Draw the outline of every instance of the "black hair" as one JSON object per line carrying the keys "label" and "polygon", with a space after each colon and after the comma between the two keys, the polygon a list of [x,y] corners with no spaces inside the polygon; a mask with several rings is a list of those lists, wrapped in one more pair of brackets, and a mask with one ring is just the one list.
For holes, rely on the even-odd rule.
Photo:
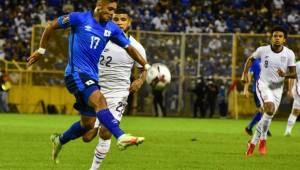
{"label": "black hair", "polygon": [[276,26],[272,28],[271,32],[271,36],[273,36],[273,33],[277,31],[280,32],[282,32],[283,33],[285,38],[289,37],[288,36],[288,31],[284,28],[280,26]]}
{"label": "black hair", "polygon": [[126,15],[130,16],[129,11],[127,9],[120,7],[121,8],[117,8],[117,11],[116,9],[115,14],[128,14]]}

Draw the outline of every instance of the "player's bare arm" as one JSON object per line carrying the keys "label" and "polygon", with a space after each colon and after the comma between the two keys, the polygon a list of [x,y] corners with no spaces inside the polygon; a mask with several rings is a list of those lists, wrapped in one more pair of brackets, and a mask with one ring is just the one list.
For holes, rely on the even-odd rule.
{"label": "player's bare arm", "polygon": [[248,77],[248,82],[244,84],[244,89],[243,93],[248,99],[249,95],[249,89],[248,91],[250,83],[252,79],[252,75],[249,71],[247,75]]}
{"label": "player's bare arm", "polygon": [[137,62],[144,67],[144,69],[148,70],[150,67],[150,66],[147,62],[135,48],[131,45],[130,45],[126,48],[125,48],[128,54]]}
{"label": "player's bare arm", "polygon": [[254,59],[253,56],[251,56],[247,58],[244,69],[242,76],[241,81],[245,83],[249,83],[250,81],[248,77],[248,73],[250,68],[252,64]]}
{"label": "player's bare arm", "polygon": [[47,43],[51,35],[54,30],[60,28],[59,25],[57,21],[57,19],[55,19],[47,25],[42,35],[39,46],[39,49],[34,52],[31,56],[27,58],[28,66],[32,65],[33,64],[39,60],[45,53]]}
{"label": "player's bare arm", "polygon": [[285,73],[282,69],[278,69],[277,72],[279,76],[287,78],[295,79],[297,75],[296,70],[296,66],[289,66],[288,69],[289,70]]}
{"label": "player's bare arm", "polygon": [[288,97],[293,98],[292,93],[292,89],[294,85],[295,81],[295,79],[289,79],[288,84],[288,94],[287,92]]}
{"label": "player's bare arm", "polygon": [[140,74],[139,78],[133,81],[130,86],[129,91],[134,93],[138,91],[140,89],[144,82],[146,78],[147,72],[145,69],[139,69]]}

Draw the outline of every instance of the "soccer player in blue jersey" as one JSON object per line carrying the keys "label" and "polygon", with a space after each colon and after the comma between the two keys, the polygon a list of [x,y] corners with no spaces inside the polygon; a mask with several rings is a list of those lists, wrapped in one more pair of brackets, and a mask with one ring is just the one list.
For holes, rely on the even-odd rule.
{"label": "soccer player in blue jersey", "polygon": [[94,12],[74,12],[57,18],[48,25],[43,33],[40,43],[39,49],[32,54],[28,59],[28,65],[31,65],[40,59],[45,54],[47,42],[51,36],[51,34],[55,29],[64,28],[71,28],[71,32],[69,38],[69,61],[65,73],[65,83],[67,88],[76,98],[76,102],[73,106],[81,113],[81,120],[75,123],[66,131],[62,135],[58,134],[54,134],[50,137],[53,147],[52,157],[55,162],[58,162],[58,155],[63,145],[70,141],[78,138],[94,127],[94,124],[97,116],[100,123],[108,129],[114,136],[117,140],[117,145],[120,149],[124,149],[128,146],[141,144],[145,139],[142,137],[137,137],[126,134],[120,129],[118,121],[113,117],[107,106],[106,100],[101,92],[100,92],[98,84],[98,69],[97,65],[102,52],[106,44],[109,40],[126,49],[127,53],[136,61],[143,66],[146,71],[151,67],[146,61],[132,45],[121,29],[110,20],[117,7],[117,0],[98,0]]}
{"label": "soccer player in blue jersey", "polygon": [[[256,113],[247,127],[245,127],[245,131],[248,135],[252,136],[253,134],[252,128],[259,122],[262,116],[262,110],[260,102],[256,94],[256,82],[259,78],[259,76],[261,69],[260,67],[261,61],[260,59],[255,59],[252,64],[250,68],[248,76],[250,80],[253,78],[252,93],[253,92],[254,99],[256,106],[257,111]],[[247,97],[249,97],[249,92],[248,90],[250,83],[245,83],[244,86],[244,95]],[[269,130],[268,132],[268,136],[271,136],[271,134]],[[250,82],[252,81],[248,81]]]}

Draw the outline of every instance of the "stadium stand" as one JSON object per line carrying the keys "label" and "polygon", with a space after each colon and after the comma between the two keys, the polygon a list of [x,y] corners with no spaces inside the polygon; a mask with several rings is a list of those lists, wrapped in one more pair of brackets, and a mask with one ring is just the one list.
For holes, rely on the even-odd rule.
{"label": "stadium stand", "polygon": [[[166,105],[170,112],[176,112],[181,108],[189,109],[191,113],[193,97],[189,91],[195,87],[196,77],[200,75],[207,79],[211,76],[216,79],[218,85],[224,84],[226,88],[237,84],[239,92],[241,88],[239,83],[231,80],[232,71],[236,71],[235,76],[240,76],[245,59],[256,47],[269,41],[268,36],[251,36],[237,35],[237,39],[233,42],[233,33],[264,33],[269,32],[272,25],[278,24],[283,26],[289,30],[290,34],[300,34],[299,22],[300,0],[265,0],[261,1],[245,0],[230,0],[224,1],[216,0],[119,0],[130,12],[134,22],[131,26],[133,30],[141,30],[139,39],[146,49],[150,63],[164,63],[170,68],[173,78],[169,89],[166,93]],[[37,26],[36,32],[32,32],[32,25],[45,25],[49,20],[72,11],[85,11],[93,8],[96,0],[0,0],[0,59],[6,59],[6,61],[24,61],[30,55],[31,47],[37,48],[30,43],[32,36],[36,45],[44,27]],[[13,84],[21,84],[25,82],[32,85],[44,86],[63,85],[63,70],[67,62],[65,45],[67,40],[67,34],[49,44],[48,55],[34,67],[34,72],[26,72],[19,74],[19,70],[10,73]],[[300,37],[290,37],[288,44],[295,51],[296,55],[300,54],[300,44],[296,42]],[[233,49],[237,49],[235,68],[231,68],[234,60]],[[141,90],[140,95],[148,96],[149,90],[145,86],[145,90]],[[143,107],[137,110],[149,110],[152,109]],[[239,48],[233,46],[236,41]],[[144,31],[160,31],[158,33]],[[146,104],[151,100],[145,99]],[[58,35],[65,34],[59,31]],[[205,33],[200,35],[194,33]]]}
{"label": "stadium stand", "polygon": [[[300,18],[297,11],[300,11],[300,0],[266,0],[262,1],[240,0],[230,0],[226,1],[214,0],[195,1],[189,0],[121,0],[120,2],[124,3],[134,18],[133,29],[152,30],[174,32],[204,32],[208,33],[225,32],[238,32],[247,33],[251,32],[260,33],[264,33],[269,31],[271,25],[277,24],[282,25],[289,30],[291,34],[300,34],[299,23]],[[22,0],[18,1],[0,0],[0,40],[0,57],[10,60],[24,61],[30,52],[29,42],[31,37],[31,26],[37,24],[44,24],[49,20],[63,14],[74,10],[81,11],[92,9],[96,0],[43,0],[39,1],[35,0]]]}

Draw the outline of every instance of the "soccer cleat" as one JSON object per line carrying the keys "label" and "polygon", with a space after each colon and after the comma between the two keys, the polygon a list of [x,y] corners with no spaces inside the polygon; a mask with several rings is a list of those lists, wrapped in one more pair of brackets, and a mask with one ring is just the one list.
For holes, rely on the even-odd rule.
{"label": "soccer cleat", "polygon": [[60,135],[60,134],[55,133],[50,136],[50,140],[52,144],[53,147],[52,152],[52,160],[56,161],[55,162],[55,163],[59,163],[58,156],[58,155],[62,148],[62,144],[61,144],[59,139]]}
{"label": "soccer cleat", "polygon": [[260,140],[259,144],[259,148],[257,149],[259,149],[259,153],[262,155],[265,155],[267,152],[266,144],[266,140]]}
{"label": "soccer cleat", "polygon": [[142,144],[145,139],[144,137],[138,137],[132,136],[129,134],[124,134],[120,137],[119,138],[117,142],[117,145],[120,150],[124,150],[129,146]]}
{"label": "soccer cleat", "polygon": [[247,149],[246,156],[250,156],[248,157],[253,156],[254,148],[255,150],[255,145],[253,144],[249,141],[248,140]]}
{"label": "soccer cleat", "polygon": [[268,129],[267,136],[269,137],[273,136],[272,135],[270,131]]}
{"label": "soccer cleat", "polygon": [[247,127],[245,127],[245,132],[250,136],[254,135],[253,134],[252,129],[250,129]]}

